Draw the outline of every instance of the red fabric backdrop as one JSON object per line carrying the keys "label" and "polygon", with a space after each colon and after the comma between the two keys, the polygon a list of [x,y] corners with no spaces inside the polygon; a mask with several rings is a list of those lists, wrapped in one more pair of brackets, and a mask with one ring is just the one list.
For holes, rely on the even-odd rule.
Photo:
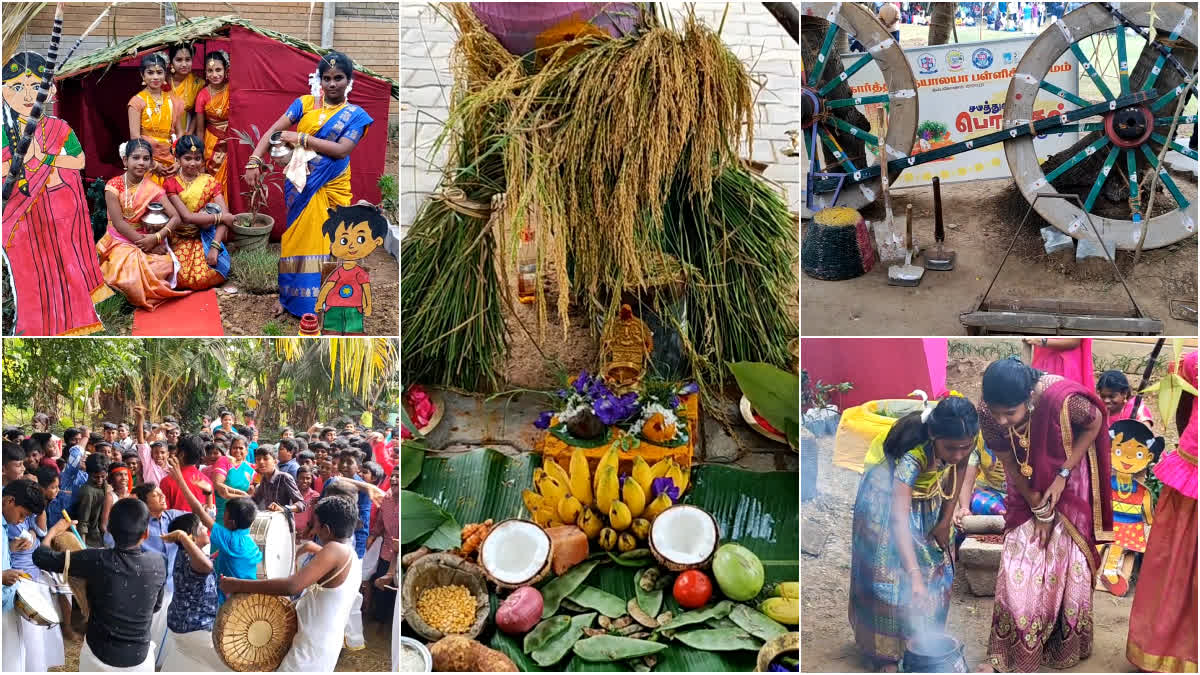
{"label": "red fabric backdrop", "polygon": [[[230,27],[230,37],[196,41],[193,70],[203,78],[203,59],[209,50],[226,50],[231,60],[230,129],[250,132],[253,124],[263,133],[283,114],[294,99],[309,92],[307,76],[315,70],[318,57],[239,26]],[[95,70],[58,82],[56,114],[67,120],[79,138],[88,159],[84,173],[88,178],[111,178],[123,170],[117,147],[128,137],[127,101],[142,88],[138,68],[144,51],[107,70]],[[383,175],[386,153],[390,87],[386,81],[357,72],[349,101],[364,108],[375,122],[351,155],[353,201],[364,199],[376,203],[381,198],[377,180]],[[247,189],[240,177],[252,148],[231,141],[228,161],[238,178],[230,196],[231,208],[238,213],[247,207],[241,193]],[[276,224],[272,239],[279,239],[286,224],[286,210],[281,192],[272,190],[269,212]]]}
{"label": "red fabric backdrop", "polygon": [[871,400],[906,397],[913,389],[922,389],[933,399],[945,389],[948,342],[947,338],[802,338],[800,355],[802,367],[808,372],[812,381],[821,380],[830,385],[849,380],[854,388],[845,394],[832,396],[832,401],[845,409]]}

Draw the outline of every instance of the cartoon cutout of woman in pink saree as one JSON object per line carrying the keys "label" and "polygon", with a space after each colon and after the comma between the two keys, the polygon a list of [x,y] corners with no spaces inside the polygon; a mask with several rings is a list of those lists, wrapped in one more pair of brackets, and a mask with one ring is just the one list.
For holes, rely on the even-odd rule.
{"label": "cartoon cutout of woman in pink saree", "polygon": [[[16,301],[16,335],[39,336],[84,335],[103,329],[94,305],[112,294],[104,283],[95,250],[84,186],[80,173],[86,163],[82,147],[65,120],[43,115],[39,121],[14,190],[3,209],[2,238]],[[36,98],[36,91],[50,63],[34,52],[20,52],[3,63],[3,87],[2,173],[7,176],[19,139]]]}

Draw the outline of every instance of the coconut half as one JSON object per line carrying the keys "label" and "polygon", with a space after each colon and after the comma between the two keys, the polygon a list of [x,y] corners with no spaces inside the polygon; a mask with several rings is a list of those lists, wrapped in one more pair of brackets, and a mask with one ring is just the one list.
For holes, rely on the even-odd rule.
{"label": "coconut half", "polygon": [[508,519],[494,526],[481,544],[479,552],[479,563],[488,578],[500,588],[514,588],[538,583],[549,571],[551,559],[551,537],[539,526],[533,522],[521,519]]}
{"label": "coconut half", "polygon": [[711,514],[695,506],[689,505],[676,505],[665,510],[655,518],[652,524],[649,539],[650,550],[658,562],[668,569],[676,572],[705,567],[710,564],[719,543],[718,527]]}

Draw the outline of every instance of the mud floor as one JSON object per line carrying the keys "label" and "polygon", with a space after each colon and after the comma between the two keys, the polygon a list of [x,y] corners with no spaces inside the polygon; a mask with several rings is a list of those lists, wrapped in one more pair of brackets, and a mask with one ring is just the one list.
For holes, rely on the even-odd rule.
{"label": "mud floor", "polygon": [[[819,438],[818,497],[802,504],[801,613],[802,671],[807,672],[867,672],[868,665],[860,658],[848,620],[850,553],[850,525],[860,474],[832,465],[833,437]],[[1124,658],[1129,616],[1136,585],[1130,594],[1120,599],[1098,590],[1094,596],[1095,639],[1091,657],[1065,672],[1139,672]],[[971,595],[961,570],[956,570],[946,631],[965,643],[965,654],[969,668],[974,669],[985,657],[992,616],[993,598]],[[979,398],[981,373],[988,361],[979,357],[950,358],[947,368],[947,386],[975,400]],[[1173,426],[1168,432],[1168,443],[1173,445],[1177,440]]]}
{"label": "mud floor", "polygon": [[[218,289],[217,296],[226,335],[242,335],[257,336],[266,335],[262,329],[269,324],[283,336],[293,336],[299,332],[299,319],[285,312],[276,317],[272,316],[278,294],[257,295],[242,291],[231,295]],[[363,320],[366,335],[379,336],[397,335],[398,325],[399,291],[399,270],[397,260],[380,247],[361,262],[363,266],[369,271],[373,314]],[[278,244],[270,244],[274,252],[278,252]]]}
{"label": "mud floor", "polygon": [[[871,272],[855,279],[836,282],[822,281],[804,276],[801,283],[802,335],[965,335],[958,315],[971,309],[986,289],[1029,207],[1008,178],[989,181],[942,185],[946,247],[957,252],[957,267],[951,272],[927,271],[919,287],[887,286],[887,266],[877,264]],[[1039,231],[1046,224],[1034,212],[1028,220],[989,297],[1042,297],[1108,303],[1117,308],[1130,308],[1129,299],[1107,263],[1098,271],[1058,263],[1045,254]],[[1133,295],[1145,314],[1164,321],[1166,335],[1195,335],[1196,324],[1170,318],[1171,299],[1189,299],[1194,303],[1197,292],[1196,272],[1197,240],[1194,236],[1170,246],[1144,252],[1136,268],[1132,263],[1132,252],[1119,251],[1116,259]],[[933,243],[933,202],[931,186],[897,189],[892,192],[893,213],[902,227],[906,204],[914,204],[914,237],[924,246]],[[1188,199],[1195,201],[1196,181],[1192,174],[1175,174],[1175,181]],[[861,211],[869,222],[884,218],[882,202]]]}

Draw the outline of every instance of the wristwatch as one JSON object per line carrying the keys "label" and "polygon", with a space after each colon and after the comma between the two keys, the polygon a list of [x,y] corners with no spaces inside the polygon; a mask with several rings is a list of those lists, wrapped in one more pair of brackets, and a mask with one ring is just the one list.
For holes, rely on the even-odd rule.
{"label": "wristwatch", "polygon": [[1063,467],[1058,472],[1059,476],[1065,479],[1069,479],[1070,474],[1071,472],[1069,468]]}

